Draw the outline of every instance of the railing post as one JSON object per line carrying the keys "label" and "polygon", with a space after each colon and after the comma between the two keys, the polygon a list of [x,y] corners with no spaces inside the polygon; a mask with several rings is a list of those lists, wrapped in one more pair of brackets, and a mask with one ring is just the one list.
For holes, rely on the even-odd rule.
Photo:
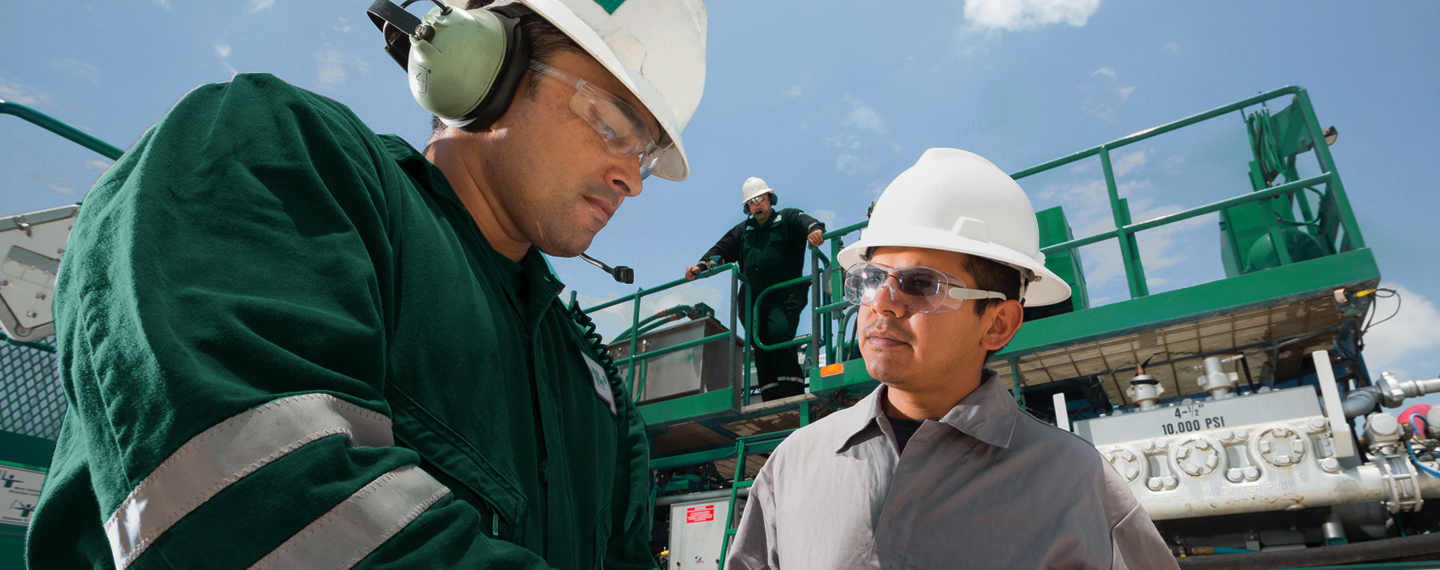
{"label": "railing post", "polygon": [[1295,95],[1302,108],[1307,127],[1310,133],[1321,172],[1332,174],[1330,185],[1334,192],[1336,206],[1342,219],[1345,232],[1345,238],[1353,249],[1365,248],[1365,242],[1329,151],[1307,92],[1300,88]]}
{"label": "railing post", "polygon": [[1121,203],[1107,146],[1101,146],[1099,152],[1112,209],[1113,218],[1118,234],[1123,262],[1131,296],[1132,299],[1148,295],[1143,269],[1140,265],[1138,246],[1133,236],[1124,229],[1129,222],[1128,208]]}
{"label": "railing post", "polygon": [[821,306],[822,298],[820,275],[820,261],[818,248],[810,246],[812,268],[811,279],[812,294],[811,317],[812,332],[810,341],[807,345],[807,355],[810,360],[813,373],[818,376],[819,356],[818,343],[828,339],[828,336],[823,336],[820,313],[816,310]]}
{"label": "railing post", "polygon": [[729,328],[731,335],[727,340],[730,368],[726,373],[731,376],[729,384],[734,390],[738,385],[736,380],[740,380],[743,385],[744,377],[748,371],[748,362],[740,362],[742,370],[740,379],[735,377],[733,367],[736,362],[736,351],[734,341],[739,336],[738,327],[738,318],[739,302],[737,298],[738,292],[738,280],[736,271],[733,267],[730,271],[730,309]]}
{"label": "railing post", "polygon": [[1021,387],[1022,381],[1018,368],[1018,364],[1019,356],[1009,359],[1009,363],[1012,375],[1012,394],[1017,404],[1023,405],[1023,399]]}
{"label": "railing post", "polygon": [[638,345],[640,313],[640,308],[643,292],[643,288],[637,288],[637,292],[633,302],[633,315],[629,357],[630,355],[629,369],[627,378],[633,396],[636,379],[636,360]]}

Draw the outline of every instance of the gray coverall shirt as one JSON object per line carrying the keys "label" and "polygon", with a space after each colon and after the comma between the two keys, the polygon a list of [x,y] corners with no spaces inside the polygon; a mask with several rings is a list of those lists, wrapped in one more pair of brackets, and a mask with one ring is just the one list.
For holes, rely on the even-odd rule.
{"label": "gray coverall shirt", "polygon": [[987,370],[980,386],[939,421],[925,421],[899,455],[880,397],[887,388],[883,384],[858,404],[795,432],[775,450],[756,478],[725,567],[729,569],[985,569],[1176,569],[1178,564],[1124,481],[1087,441],[1023,414],[993,372]]}

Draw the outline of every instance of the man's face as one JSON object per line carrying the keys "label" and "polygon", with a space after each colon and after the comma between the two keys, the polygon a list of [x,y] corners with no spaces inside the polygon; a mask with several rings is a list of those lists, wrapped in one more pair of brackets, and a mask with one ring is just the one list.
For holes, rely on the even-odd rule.
{"label": "man's face", "polygon": [[758,196],[759,200],[748,205],[751,215],[758,216],[768,215],[772,210],[769,193]]}
{"label": "man's face", "polygon": [[[991,307],[984,315],[976,315],[969,300],[957,310],[940,313],[910,313],[890,299],[890,291],[886,289],[880,292],[872,303],[860,307],[858,320],[860,347],[869,375],[889,386],[911,392],[930,392],[955,382],[958,371],[969,369],[964,364],[983,361],[987,349],[982,345],[990,322],[994,320],[995,307]],[[918,266],[927,266],[961,278],[966,286],[974,287],[974,279],[961,264],[964,254],[930,249],[905,247],[881,247],[874,252],[869,261],[896,269]],[[888,285],[895,286],[892,278]]]}
{"label": "man's face", "polygon": [[[642,185],[637,157],[616,157],[611,155],[600,135],[569,108],[576,89],[561,81],[529,74],[521,84],[509,110],[481,137],[487,139],[478,158],[484,169],[479,174],[492,190],[502,224],[511,237],[534,244],[546,253],[567,258],[586,251],[596,233],[603,229],[626,197],[639,195]],[[566,52],[558,55],[548,65],[584,80],[626,101],[644,117],[653,138],[658,139],[662,130],[652,114],[615,77],[590,56]]]}

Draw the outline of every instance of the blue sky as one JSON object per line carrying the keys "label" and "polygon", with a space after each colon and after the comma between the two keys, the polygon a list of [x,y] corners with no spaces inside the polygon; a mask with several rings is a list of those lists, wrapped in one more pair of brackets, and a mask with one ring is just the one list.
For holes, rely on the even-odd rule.
{"label": "blue sky", "polygon": [[[711,0],[706,93],[684,136],[692,163],[692,178],[680,184],[652,178],[638,199],[628,200],[591,247],[596,258],[635,267],[639,285],[651,286],[674,278],[737,221],[741,182],[750,175],[765,178],[788,206],[800,207],[836,228],[859,221],[885,184],[932,146],[971,149],[1011,172],[1283,85],[1308,87],[1322,125],[1336,125],[1342,134],[1332,151],[1367,240],[1379,259],[1385,285],[1403,290],[1404,310],[1368,336],[1371,367],[1411,379],[1440,374],[1439,270],[1431,260],[1440,202],[1424,164],[1440,153],[1440,119],[1433,111],[1440,82],[1440,3],[1266,2],[1148,2],[1136,0],[961,0],[904,2]],[[132,0],[85,4],[4,3],[0,18],[12,24],[0,40],[0,99],[25,103],[125,149],[187,91],[200,83],[226,81],[236,72],[267,72],[345,103],[378,132],[397,133],[419,146],[428,129],[428,118],[407,93],[403,72],[383,53],[362,1],[260,0],[217,2]],[[1245,192],[1248,148],[1238,114],[1124,149],[1115,156],[1119,179],[1139,221]],[[11,117],[0,122],[0,216],[77,202],[109,162]],[[1141,236],[1152,292],[1169,290],[1222,277],[1214,216]],[[1038,208],[1063,205],[1079,237],[1111,228],[1094,162],[1021,181]],[[1127,297],[1114,241],[1082,250],[1095,305]],[[554,260],[561,278],[589,304],[631,291],[580,261]],[[702,300],[725,310],[724,283],[709,281],[686,286],[642,307],[646,310]],[[606,315],[601,330],[618,332],[620,318]]]}

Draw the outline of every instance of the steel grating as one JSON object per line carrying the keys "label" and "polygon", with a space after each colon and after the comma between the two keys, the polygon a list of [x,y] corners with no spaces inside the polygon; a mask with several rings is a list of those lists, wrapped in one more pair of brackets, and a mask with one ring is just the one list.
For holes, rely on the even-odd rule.
{"label": "steel grating", "polygon": [[[1232,356],[1223,352],[1239,347],[1286,339],[1329,330],[1338,326],[1342,320],[1329,296],[1314,298],[1181,324],[1022,356],[1016,364],[1025,387],[1085,376],[1100,375],[1113,403],[1129,403],[1121,392],[1135,374],[1135,365],[1154,355],[1153,362],[1175,361],[1148,366],[1145,370],[1165,386],[1164,397],[1202,392],[1194,380],[1202,375],[1200,358],[1185,358],[1220,351],[1219,356]],[[1297,364],[1309,347],[1326,344],[1335,337],[1333,333],[1325,333],[1281,349],[1278,354],[1280,367]],[[1246,359],[1252,377],[1258,382],[1268,374],[1268,359],[1264,354]],[[1009,361],[994,361],[986,365],[999,374],[1007,389],[1013,386]],[[1240,372],[1242,384],[1245,376],[1238,367],[1239,360],[1225,364],[1225,371]]]}
{"label": "steel grating", "polygon": [[56,439],[66,407],[66,402],[58,372],[58,359],[55,354],[37,349],[0,343],[0,430],[52,440]]}

